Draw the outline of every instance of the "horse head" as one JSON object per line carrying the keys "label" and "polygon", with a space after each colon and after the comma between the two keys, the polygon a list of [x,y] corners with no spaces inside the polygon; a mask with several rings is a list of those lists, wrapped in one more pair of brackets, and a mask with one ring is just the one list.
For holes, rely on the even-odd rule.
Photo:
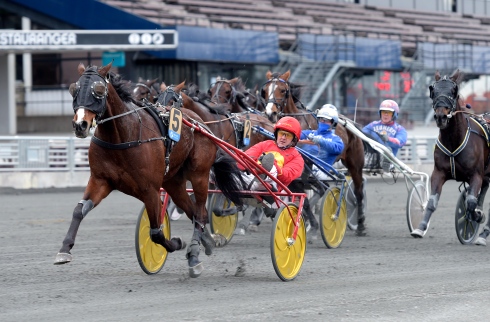
{"label": "horse head", "polygon": [[83,138],[88,136],[91,127],[94,127],[96,123],[106,111],[106,102],[108,94],[108,88],[109,80],[108,76],[112,63],[100,68],[93,66],[86,68],[81,62],[78,67],[78,71],[81,76],[77,82],[70,85],[69,91],[73,98],[73,107],[75,114],[72,123],[76,137]]}
{"label": "horse head", "polygon": [[158,88],[157,84],[158,78],[151,80],[144,80],[140,77],[138,81],[135,85],[133,92],[133,96],[136,101],[141,101],[146,100],[153,104],[157,100],[159,95]]}
{"label": "horse head", "polygon": [[238,92],[241,92],[245,90],[245,87],[240,77],[237,77],[230,80],[218,78],[208,91],[208,95],[211,97],[211,101],[217,103],[223,103],[234,104],[236,101]]}
{"label": "horse head", "polygon": [[266,102],[265,112],[267,116],[271,122],[276,123],[279,118],[279,114],[283,111],[291,97],[290,94],[290,87],[288,82],[290,75],[290,70],[281,75],[268,71],[266,74],[266,78],[269,80],[261,87],[261,96]]}
{"label": "horse head", "polygon": [[156,104],[160,105],[165,107],[171,104],[177,108],[181,108],[183,100],[181,93],[185,86],[185,81],[177,85],[171,85],[167,86],[163,81],[160,87],[161,92],[159,95]]}
{"label": "horse head", "polygon": [[434,118],[438,127],[441,129],[445,129],[448,125],[450,120],[453,116],[454,112],[459,108],[459,84],[462,78],[462,76],[458,70],[450,77],[445,76],[441,78],[440,73],[437,71],[435,75],[435,82],[429,86],[430,96],[432,100],[432,107],[434,111]]}

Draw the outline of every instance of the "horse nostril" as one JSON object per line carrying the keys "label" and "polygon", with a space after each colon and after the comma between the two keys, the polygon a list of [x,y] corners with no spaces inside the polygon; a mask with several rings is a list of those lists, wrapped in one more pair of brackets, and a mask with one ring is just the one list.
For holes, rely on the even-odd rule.
{"label": "horse nostril", "polygon": [[82,121],[80,124],[80,129],[83,131],[85,131],[87,127],[87,123],[86,121]]}

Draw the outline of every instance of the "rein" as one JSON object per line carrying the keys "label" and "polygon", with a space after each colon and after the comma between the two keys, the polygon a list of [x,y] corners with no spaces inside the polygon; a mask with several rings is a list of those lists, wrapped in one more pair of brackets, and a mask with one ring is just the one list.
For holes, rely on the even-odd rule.
{"label": "rein", "polygon": [[138,146],[142,144],[159,140],[165,140],[166,138],[165,136],[152,138],[145,140],[141,140],[142,133],[142,121],[140,116],[138,110],[146,109],[149,107],[147,106],[143,107],[139,107],[130,111],[110,117],[96,122],[97,125],[102,124],[110,120],[116,119],[133,113],[137,113],[140,125],[139,132],[139,138],[138,140],[121,143],[112,143],[102,140],[93,135],[91,141],[100,146],[108,149],[117,150],[121,150],[130,148]]}

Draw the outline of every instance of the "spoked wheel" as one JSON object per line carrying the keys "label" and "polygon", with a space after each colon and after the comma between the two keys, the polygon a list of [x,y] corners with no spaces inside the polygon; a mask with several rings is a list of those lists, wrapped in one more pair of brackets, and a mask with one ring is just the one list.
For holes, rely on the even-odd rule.
{"label": "spoked wheel", "polygon": [[[340,246],[345,235],[347,224],[347,211],[346,200],[341,195],[341,190],[337,187],[332,186],[327,189],[323,198],[321,205],[322,212],[320,218],[320,225],[322,238],[327,248],[336,248]],[[336,219],[335,216],[340,199],[340,205],[339,214]]]}
{"label": "spoked wheel", "polygon": [[467,218],[466,213],[466,190],[463,190],[459,196],[456,208],[455,215],[455,223],[456,233],[459,240],[461,244],[466,245],[473,244],[474,240],[478,237],[478,233],[480,224],[470,218]]}
{"label": "spoked wheel", "polygon": [[273,222],[270,242],[271,256],[275,272],[281,280],[286,281],[293,280],[299,273],[303,263],[306,250],[306,245],[307,241],[306,234],[306,230],[303,219],[299,221],[299,226],[297,235],[295,240],[291,240],[295,226],[295,221],[298,215],[298,207],[291,203],[286,206],[283,206],[278,210]]}
{"label": "spoked wheel", "polygon": [[[147,274],[155,274],[159,272],[165,263],[168,255],[167,250],[162,246],[153,242],[150,236],[150,222],[146,208],[143,206],[138,218],[135,235],[135,245],[138,262],[142,270]],[[171,232],[169,217],[168,212],[165,212],[165,215],[163,219],[161,230],[166,238],[170,238]]]}
{"label": "spoked wheel", "polygon": [[[231,241],[234,232],[237,226],[238,220],[238,211],[235,211],[230,214],[226,212],[227,209],[236,209],[234,203],[228,200],[224,195],[220,194],[213,194],[210,199],[210,203],[208,209],[208,213],[211,233],[215,234],[219,234],[223,235],[226,239],[225,245]],[[214,209],[226,210],[225,211],[220,217],[212,210]]]}
{"label": "spoked wheel", "polygon": [[[424,216],[424,211],[428,201],[427,198],[427,193],[426,186],[423,181],[416,181],[410,191],[408,196],[406,210],[406,214],[407,222],[410,233],[415,229],[417,229]],[[427,224],[427,229],[423,232],[424,236],[428,230],[430,222],[430,220]]]}
{"label": "spoked wheel", "polygon": [[[347,209],[347,227],[351,230],[356,230],[358,225],[358,204],[357,199],[354,192],[354,184],[351,178],[348,182],[345,194],[346,205]],[[364,185],[363,191],[363,209],[365,210],[367,206],[366,189]],[[363,182],[365,186],[366,182],[363,176]]]}

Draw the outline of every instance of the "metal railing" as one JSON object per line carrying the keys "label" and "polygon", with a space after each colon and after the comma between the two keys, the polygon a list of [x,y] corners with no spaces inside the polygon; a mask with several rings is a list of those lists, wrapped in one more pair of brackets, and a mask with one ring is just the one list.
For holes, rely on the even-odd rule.
{"label": "metal railing", "polygon": [[73,137],[54,137],[32,136],[0,136],[0,172],[21,172],[44,171],[52,171],[56,172],[65,171],[89,171],[88,152],[90,138],[84,139]]}
{"label": "metal railing", "polygon": [[[71,171],[89,171],[88,150],[90,143],[90,138],[82,139],[74,137],[53,137],[31,136],[0,136],[0,172],[21,172],[50,171],[56,172]],[[428,164],[433,162],[433,151],[436,138],[432,137],[419,137],[415,138],[410,138],[407,143],[398,153],[397,158],[403,162],[410,165]]]}

